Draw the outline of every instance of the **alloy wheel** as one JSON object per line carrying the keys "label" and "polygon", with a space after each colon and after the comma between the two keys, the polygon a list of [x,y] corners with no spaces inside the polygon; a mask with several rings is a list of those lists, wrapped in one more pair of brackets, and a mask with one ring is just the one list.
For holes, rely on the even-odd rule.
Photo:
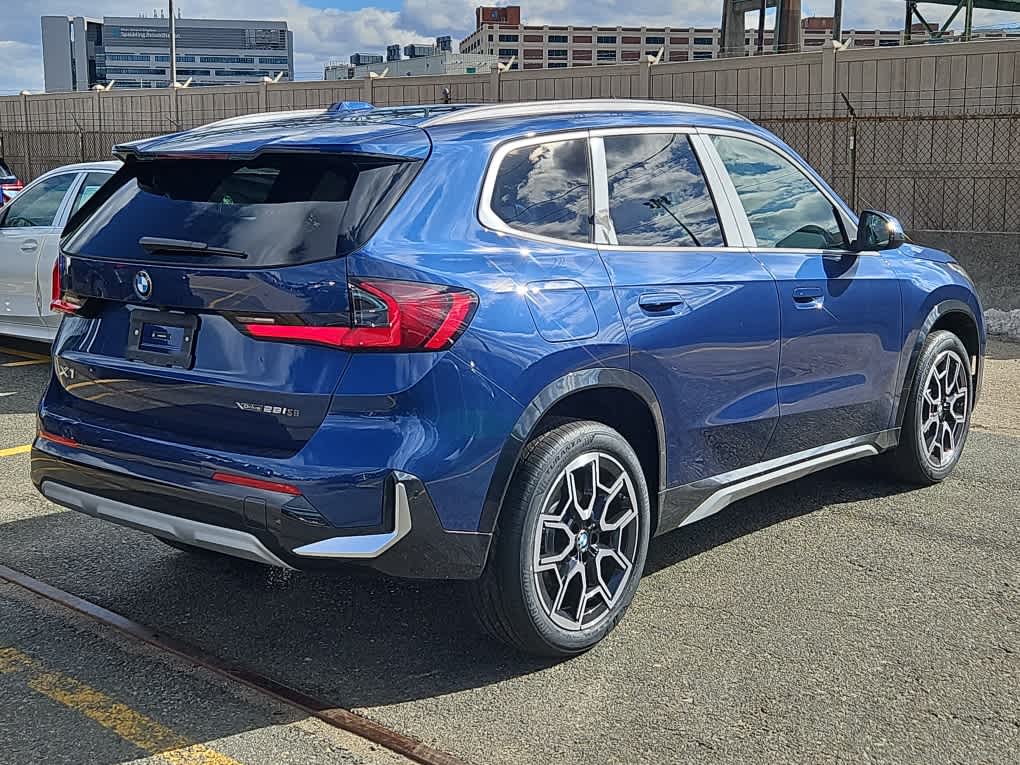
{"label": "alloy wheel", "polygon": [[920,435],[926,458],[933,467],[940,469],[950,464],[956,457],[964,436],[967,424],[969,400],[969,371],[963,359],[954,350],[944,350],[937,356],[925,382],[921,404]]}
{"label": "alloy wheel", "polygon": [[631,578],[638,575],[633,564],[638,551],[640,524],[635,488],[628,472],[614,457],[601,452],[592,452],[576,458],[561,471],[544,501],[533,546],[533,576],[543,608],[552,621],[563,629],[575,631],[593,627],[608,617],[622,597]]}

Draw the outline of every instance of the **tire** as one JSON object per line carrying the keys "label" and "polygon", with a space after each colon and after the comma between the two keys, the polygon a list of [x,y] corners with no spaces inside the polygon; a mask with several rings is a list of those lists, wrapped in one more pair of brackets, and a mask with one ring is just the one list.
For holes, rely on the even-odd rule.
{"label": "tire", "polygon": [[968,435],[973,404],[973,385],[968,352],[960,339],[949,331],[937,331],[930,334],[922,348],[908,398],[898,446],[883,456],[886,466],[893,476],[907,483],[920,486],[933,485],[942,481],[952,473],[960,459]]}
{"label": "tire", "polygon": [[637,589],[645,562],[650,531],[650,502],[640,461],[629,443],[617,431],[597,422],[575,421],[546,430],[526,445],[511,482],[495,533],[488,565],[478,581],[471,583],[472,602],[481,627],[492,636],[526,653],[554,657],[567,657],[588,650],[605,637],[622,618]]}

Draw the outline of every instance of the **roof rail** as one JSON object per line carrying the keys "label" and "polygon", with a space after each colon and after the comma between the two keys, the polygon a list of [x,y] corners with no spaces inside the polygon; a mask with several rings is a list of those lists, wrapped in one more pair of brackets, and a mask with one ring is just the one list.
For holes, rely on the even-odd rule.
{"label": "roof rail", "polygon": [[723,109],[693,104],[653,100],[623,99],[571,99],[555,101],[542,101],[485,105],[464,109],[430,118],[423,122],[419,127],[430,127],[509,117],[535,117],[568,113],[589,112],[652,112],[698,114],[719,116],[747,121],[742,115]]}

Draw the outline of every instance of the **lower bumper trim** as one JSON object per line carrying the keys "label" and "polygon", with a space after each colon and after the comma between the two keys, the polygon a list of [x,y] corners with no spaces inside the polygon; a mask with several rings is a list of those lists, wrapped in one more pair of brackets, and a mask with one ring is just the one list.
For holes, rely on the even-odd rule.
{"label": "lower bumper trim", "polygon": [[98,518],[186,544],[241,558],[288,569],[293,568],[267,549],[263,543],[250,533],[157,512],[88,493],[51,481],[43,481],[40,487],[42,494],[55,503]]}
{"label": "lower bumper trim", "polygon": [[394,530],[385,534],[333,537],[299,547],[293,551],[295,555],[314,558],[365,559],[376,558],[397,543],[411,531],[411,516],[405,484],[398,480],[393,483],[394,509]]}

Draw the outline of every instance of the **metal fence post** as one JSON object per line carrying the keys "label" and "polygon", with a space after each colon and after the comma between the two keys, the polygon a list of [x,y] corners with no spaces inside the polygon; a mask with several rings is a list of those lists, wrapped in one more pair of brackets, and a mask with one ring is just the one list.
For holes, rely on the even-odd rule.
{"label": "metal fence post", "polygon": [[21,95],[22,99],[24,138],[24,146],[27,181],[30,181],[34,179],[32,164],[31,153],[29,110],[28,91],[22,91]]}
{"label": "metal fence post", "polygon": [[846,106],[849,113],[849,143],[850,165],[850,204],[852,209],[856,211],[858,202],[857,183],[857,117],[855,109],[844,92],[841,96]]}

